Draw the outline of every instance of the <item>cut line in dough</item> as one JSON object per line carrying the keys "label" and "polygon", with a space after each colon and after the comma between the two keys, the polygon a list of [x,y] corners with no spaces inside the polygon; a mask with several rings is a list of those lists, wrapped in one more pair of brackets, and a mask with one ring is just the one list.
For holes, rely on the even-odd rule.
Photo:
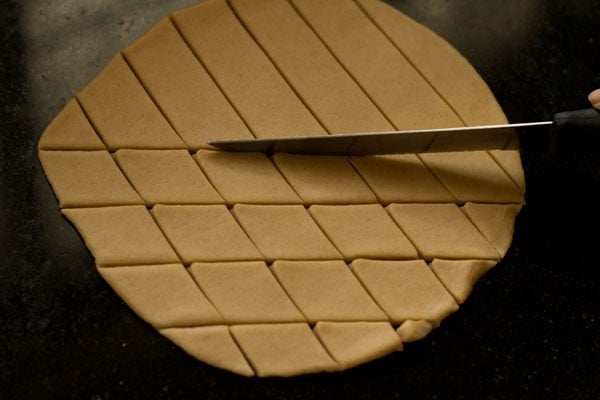
{"label": "cut line in dough", "polygon": [[245,376],[286,376],[346,369],[401,349],[402,343],[422,339],[467,298],[477,280],[507,253],[526,186],[518,150],[346,157],[220,153],[205,143],[210,139],[319,135],[442,126],[502,124],[508,121],[484,81],[461,55],[436,34],[377,0],[208,0],[165,17],[150,31],[113,57],[93,81],[70,100],[44,132],[39,143],[39,158],[66,218],[74,225],[93,256],[100,274],[139,316],[193,357],[206,363]]}

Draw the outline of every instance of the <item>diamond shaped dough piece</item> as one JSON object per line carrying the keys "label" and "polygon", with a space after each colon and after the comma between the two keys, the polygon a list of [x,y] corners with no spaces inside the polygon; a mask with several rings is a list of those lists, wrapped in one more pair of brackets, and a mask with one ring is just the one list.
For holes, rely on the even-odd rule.
{"label": "diamond shaped dough piece", "polygon": [[320,322],[315,325],[314,332],[343,370],[381,357],[394,351],[402,350],[402,343],[398,335],[390,324],[386,322]]}
{"label": "diamond shaped dough piece", "polygon": [[140,150],[120,149],[115,154],[115,159],[129,180],[148,205],[159,204],[224,204],[223,200],[208,181],[187,150]]}
{"label": "diamond shaped dough piece", "polygon": [[417,249],[421,257],[428,260],[435,258],[494,259],[500,259],[499,254],[460,210],[456,204],[392,204],[387,207],[388,211]]}
{"label": "diamond shaped dough piece", "polygon": [[314,205],[309,208],[310,213],[328,237],[344,256],[348,260],[359,258],[386,259],[410,259],[419,258],[416,249],[405,236],[382,206],[378,204],[371,205],[346,205],[330,206]]}
{"label": "diamond shaped dough piece", "polygon": [[223,322],[222,317],[206,298],[182,265],[178,264],[169,265],[149,265],[143,266],[99,268],[99,272],[127,304],[142,318],[157,328],[214,324]]}
{"label": "diamond shaped dough piece", "polygon": [[49,180],[58,199],[61,207],[89,207],[111,205],[120,205],[143,204],[142,200],[129,184],[127,180],[107,151],[43,151],[39,153],[40,160],[49,177]]}
{"label": "diamond shaped dough piece", "polygon": [[245,203],[268,204],[288,204],[301,203],[300,199],[277,170],[267,156],[261,153],[245,153],[206,151],[198,151],[195,156],[198,163],[219,192],[225,199],[228,204]]}
{"label": "diamond shaped dough piece", "polygon": [[180,263],[179,259],[144,206],[123,206],[119,207],[84,208],[74,209],[62,209],[63,213],[75,226],[83,238],[88,249],[92,252],[97,265],[101,266],[158,264],[165,263]]}
{"label": "diamond shaped dough piece", "polygon": [[253,371],[230,334],[229,327],[220,325],[218,326],[211,326],[184,328],[173,328],[161,329],[159,332],[169,339],[193,357],[214,366],[248,377],[254,375]]}
{"label": "diamond shaped dough piece", "polygon": [[228,324],[291,322],[304,322],[305,319],[281,287],[264,262],[248,262],[222,263],[194,263],[190,268],[191,274],[202,290],[223,316]]}
{"label": "diamond shaped dough piece", "polygon": [[463,206],[463,210],[472,222],[501,255],[504,256],[511,244],[514,231],[515,220],[523,204],[487,204],[467,203]]}
{"label": "diamond shaped dough piece", "polygon": [[232,216],[224,205],[195,205],[179,206],[157,205],[152,209],[152,213],[161,228],[186,265],[198,261],[225,261],[248,260],[261,260],[262,256]]}
{"label": "diamond shaped dough piece", "polygon": [[252,366],[258,376],[288,376],[320,372],[335,371],[339,369],[338,365],[330,357],[307,324],[297,323],[293,324],[236,325],[230,327],[233,336]]}
{"label": "diamond shaped dough piece", "polygon": [[306,204],[341,204],[364,203],[377,203],[377,198],[353,168],[346,157],[328,156],[313,156],[279,153],[273,154],[273,160],[282,174]]}
{"label": "diamond shaped dough piece", "polygon": [[331,321],[387,321],[387,317],[376,304],[343,261],[275,261],[271,267],[275,275],[285,290],[312,324],[322,320]]}
{"label": "diamond shaped dough piece", "polygon": [[523,201],[523,192],[486,151],[470,151],[466,152],[424,153],[420,155],[425,164],[460,202],[519,202]]}
{"label": "diamond shaped dough piece", "polygon": [[403,154],[399,155],[387,155],[352,157],[351,161],[363,178],[377,195],[381,202],[385,204],[397,202],[454,202],[455,198],[431,173],[417,156],[413,154]]}
{"label": "diamond shaped dough piece", "polygon": [[278,206],[270,205],[252,205],[236,204],[233,209],[233,214],[267,260],[285,259],[296,260],[320,260],[342,259],[341,255],[321,231],[303,206],[285,205]]}
{"label": "diamond shaped dough piece", "polygon": [[423,260],[399,261],[355,260],[351,265],[353,270],[367,290],[380,306],[388,315],[393,323],[398,323],[408,320],[421,319],[433,321],[440,321],[447,316],[457,310],[458,306],[452,297]]}

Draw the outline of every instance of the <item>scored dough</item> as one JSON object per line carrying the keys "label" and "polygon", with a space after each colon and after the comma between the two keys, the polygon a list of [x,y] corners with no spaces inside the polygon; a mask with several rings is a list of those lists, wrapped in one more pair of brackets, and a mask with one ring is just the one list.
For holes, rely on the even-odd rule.
{"label": "scored dough", "polygon": [[171,14],[112,59],[91,83],[73,98],[49,125],[39,142],[39,158],[66,217],[80,233],[104,279],[140,317],[196,359],[241,375],[280,376],[343,370],[402,349],[403,343],[421,339],[466,300],[477,280],[507,253],[523,201],[525,183],[518,150],[345,157],[219,152],[205,142],[213,139],[311,135],[507,123],[506,118],[484,81],[458,52],[434,33],[377,0],[206,0],[195,6]]}
{"label": "scored dough", "polygon": [[386,322],[345,322],[341,323],[333,322],[319,322],[314,329],[315,333],[342,369],[347,369],[360,364],[376,359],[393,351],[402,350],[402,343],[399,336],[395,333],[391,325]]}
{"label": "scored dough", "polygon": [[197,261],[218,261],[257,260],[263,257],[253,244],[228,211],[224,205],[198,205],[180,206],[156,205],[152,210],[152,214],[171,244],[186,264],[190,264]]}
{"label": "scored dough", "polygon": [[[144,319],[158,328],[167,327],[190,326],[209,324],[222,323],[223,319],[198,288],[182,265],[177,264],[157,265],[99,268],[99,272],[127,304],[139,314]],[[174,286],[178,290],[173,290]]]}
{"label": "scored dough", "polygon": [[210,184],[187,151],[183,150],[139,150],[119,149],[114,156],[117,162],[135,189],[143,198],[148,205],[157,204],[188,204],[193,203],[222,204],[223,200]]}
{"label": "scored dough", "polygon": [[317,223],[332,242],[348,260],[359,258],[403,259],[418,258],[417,251],[381,205],[377,204],[370,205],[356,205],[328,206],[314,205],[309,208],[310,213]]}
{"label": "scored dough", "polygon": [[349,269],[343,261],[276,261],[271,267],[275,275],[290,297],[307,318],[310,323],[315,323],[319,321],[380,321],[388,320],[386,316],[376,304]]}
{"label": "scored dough", "polygon": [[231,327],[232,334],[253,367],[258,376],[288,376],[306,373],[334,371],[339,369],[338,365],[332,359],[307,324],[295,323],[297,324],[235,325]]}
{"label": "scored dough", "polygon": [[273,276],[264,262],[238,262],[236,263],[194,263],[190,268],[190,272],[202,290],[221,313],[228,324],[283,322],[302,322],[306,320],[296,308]]}
{"label": "scored dough", "polygon": [[124,205],[143,204],[142,200],[129,184],[107,151],[102,150],[98,151],[41,151],[39,155],[40,160],[49,177],[50,182],[59,201],[61,207],[80,207],[101,206],[107,204]]}
{"label": "scored dough", "polygon": [[116,150],[120,148],[187,148],[184,143],[168,122],[162,116],[161,112],[147,95],[145,90],[120,54],[112,59],[105,67],[103,71],[84,89],[76,96],[80,103],[85,113],[109,150]]}
{"label": "scored dough", "polygon": [[247,203],[288,204],[301,203],[300,199],[273,165],[266,155],[259,153],[228,153],[209,151],[199,151],[195,156],[197,161],[217,190],[225,199],[228,204]]}
{"label": "scored dough", "polygon": [[306,204],[342,204],[365,203],[376,203],[377,199],[373,193],[352,167],[346,158],[333,156],[310,156],[280,153],[273,155],[273,160],[282,174]]}
{"label": "scored dough", "polygon": [[354,260],[351,265],[352,269],[369,292],[390,318],[393,323],[400,323],[405,320],[422,319],[434,321],[440,321],[451,313],[457,310],[458,306],[452,297],[423,260],[399,261]]}

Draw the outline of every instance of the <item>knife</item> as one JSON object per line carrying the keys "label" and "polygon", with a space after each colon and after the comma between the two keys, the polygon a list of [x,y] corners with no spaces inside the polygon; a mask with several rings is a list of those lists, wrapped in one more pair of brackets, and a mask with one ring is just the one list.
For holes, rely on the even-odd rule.
{"label": "knife", "polygon": [[555,113],[552,121],[496,125],[488,125],[452,128],[341,134],[322,136],[303,136],[253,139],[208,141],[209,145],[225,151],[240,152],[258,152],[271,154],[279,152],[297,154],[326,155],[367,155],[487,150],[518,149],[518,138],[526,134],[530,140],[535,135],[543,135],[550,131],[552,135],[559,135],[563,132],[572,131],[600,132],[600,110],[592,109],[578,110]]}

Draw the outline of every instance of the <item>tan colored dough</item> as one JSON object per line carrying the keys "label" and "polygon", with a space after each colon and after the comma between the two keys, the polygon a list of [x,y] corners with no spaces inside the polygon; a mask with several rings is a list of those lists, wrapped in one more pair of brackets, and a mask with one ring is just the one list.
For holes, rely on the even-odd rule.
{"label": "tan colored dough", "polygon": [[242,153],[207,151],[198,151],[195,156],[197,161],[210,180],[228,204],[245,203],[272,204],[288,204],[301,203],[301,200],[281,175],[266,155],[261,153]]}
{"label": "tan colored dough", "polygon": [[395,127],[406,129],[424,129],[463,126],[462,122],[432,87],[374,24],[368,19],[354,1],[292,0],[292,2],[323,41]]}
{"label": "tan colored dough", "polygon": [[435,321],[440,321],[447,316],[457,310],[458,306],[452,297],[423,260],[398,261],[354,260],[351,265],[352,269],[371,295],[379,305],[388,315],[393,323],[399,323],[408,320],[417,320],[421,319]]}
{"label": "tan colored dough", "polygon": [[[477,278],[506,253],[526,185],[518,150],[367,157],[337,157],[217,153],[204,142],[209,139],[307,135],[444,126],[505,123],[506,118],[484,82],[462,56],[431,31],[375,0],[208,0],[166,18],[110,61],[101,73],[66,106],[40,139],[40,160],[64,208],[64,214],[78,229],[106,280],[136,312],[195,358],[242,375],[281,376],[345,369],[402,348],[401,342],[422,339],[465,299]],[[419,257],[408,262],[390,258]]]}
{"label": "tan colored dough", "polygon": [[414,342],[420,340],[429,334],[434,328],[434,324],[428,321],[424,320],[406,320],[399,326],[396,332],[404,343]]}
{"label": "tan colored dough", "polygon": [[464,212],[485,237],[498,251],[503,257],[509,249],[513,237],[515,220],[523,204],[486,204],[468,203],[463,206]]}
{"label": "tan colored dough", "polygon": [[377,359],[394,351],[402,350],[402,342],[390,324],[386,322],[319,322],[313,330],[338,364],[342,370],[344,370],[369,361]]}
{"label": "tan colored dough", "polygon": [[59,201],[61,207],[88,207],[108,205],[120,205],[143,204],[142,200],[129,184],[108,152],[104,150],[96,151],[47,151],[43,150],[39,152],[40,160],[48,176],[53,189]]}
{"label": "tan colored dough", "polygon": [[[348,74],[315,34],[304,22],[286,0],[231,0],[230,4],[238,16],[269,55],[281,73],[323,125],[331,133],[342,133],[392,130],[392,126],[379,110]],[[340,99],[343,99],[343,106],[340,106]],[[286,21],[284,25],[279,22]]]}
{"label": "tan colored dough", "polygon": [[253,137],[248,129],[195,56],[167,17],[163,19],[153,28],[124,51],[125,57],[153,98],[160,104],[161,110],[190,149],[210,147],[205,143],[209,140]]}
{"label": "tan colored dough", "polygon": [[363,178],[376,194],[380,201],[385,204],[396,202],[452,202],[456,201],[454,197],[431,173],[417,156],[412,154],[403,154],[401,155],[389,155],[352,157],[351,161]]}
{"label": "tan colored dough", "polygon": [[310,156],[280,153],[273,154],[273,160],[282,174],[306,204],[341,204],[364,203],[376,203],[377,199],[373,193],[352,167],[346,157],[328,156]]}
{"label": "tan colored dough", "polygon": [[67,102],[65,106],[45,130],[38,144],[40,150],[104,150],[105,146],[99,138],[88,120],[81,109],[77,100],[73,98]]}
{"label": "tan colored dough", "polygon": [[170,263],[180,263],[179,259],[144,206],[121,206],[117,207],[85,208],[62,209],[63,213],[75,226],[94,257],[97,265],[101,266],[130,265],[140,265]]}
{"label": "tan colored dough", "polygon": [[237,223],[224,205],[156,205],[152,210],[152,214],[160,227],[186,265],[199,261],[221,261],[258,260],[263,258],[260,253]]}
{"label": "tan colored dough", "polygon": [[388,259],[404,259],[419,258],[415,248],[398,227],[390,216],[380,204],[371,205],[354,205],[332,206],[314,205],[309,208],[309,212],[323,231],[336,247],[344,256],[348,260],[359,258]]}
{"label": "tan colored dough", "polygon": [[411,63],[457,113],[467,125],[506,124],[506,117],[488,86],[481,78],[470,63],[454,48],[434,32],[420,24],[381,1],[371,0],[358,0],[357,3]]}
{"label": "tan colored dough", "polygon": [[334,247],[314,222],[305,208],[300,205],[267,206],[236,204],[233,209],[233,214],[251,239],[268,261],[280,259],[299,260],[313,260],[342,259],[342,255]]}
{"label": "tan colored dough", "polygon": [[183,266],[179,264],[172,264],[168,265],[146,265],[142,266],[99,268],[98,271],[126,303],[142,318],[157,328],[216,324],[224,322],[222,317],[201,292]]}
{"label": "tan colored dough", "polygon": [[298,310],[281,287],[264,262],[248,262],[222,263],[195,263],[189,268],[192,276],[206,295],[220,312],[228,324],[266,323],[285,322],[304,322],[305,318]]}
{"label": "tan colored dough", "polygon": [[393,218],[417,249],[421,257],[427,260],[435,258],[492,259],[499,259],[500,255],[481,234],[477,229],[460,210],[456,204],[395,204],[388,205],[387,209]]}
{"label": "tan colored dough", "polygon": [[188,9],[176,12],[172,16],[174,22],[198,57],[204,64],[219,86],[234,105],[236,110],[256,137],[290,136],[326,134],[323,128],[288,85],[268,58],[241,25],[225,1],[208,0]]}
{"label": "tan colored dough", "polygon": [[486,260],[448,260],[434,259],[431,263],[431,267],[433,271],[447,289],[454,297],[459,304],[462,304],[467,298],[471,292],[474,285],[486,272],[496,265],[496,261]]}
{"label": "tan colored dough", "polygon": [[108,63],[96,78],[76,96],[79,101],[85,113],[110,151],[121,148],[186,148],[184,143],[163,116],[146,92],[120,54],[118,54]]}
{"label": "tan colored dough", "polygon": [[520,154],[519,150],[493,150],[488,152],[506,173],[510,176],[514,183],[518,186],[523,194],[525,191],[525,177],[521,162]]}
{"label": "tan colored dough", "polygon": [[219,195],[208,181],[189,153],[185,150],[138,150],[120,149],[115,154],[115,159],[133,186],[145,201],[147,205],[160,204],[188,204],[192,203],[209,204],[223,204],[224,200]]}
{"label": "tan colored dough", "polygon": [[278,280],[290,297],[308,319],[311,324],[320,321],[387,321],[387,317],[371,298],[343,261],[275,261],[271,268]]}
{"label": "tan colored dough", "polygon": [[206,327],[176,328],[163,329],[159,332],[184,350],[193,357],[212,365],[238,374],[244,376],[253,376],[254,373],[235,342],[232,337],[227,326],[204,326]]}
{"label": "tan colored dough", "polygon": [[467,152],[425,153],[420,155],[421,158],[448,190],[461,202],[473,201],[478,202],[522,202],[523,194],[521,190],[487,152],[477,151]]}
{"label": "tan colored dough", "polygon": [[315,336],[307,324],[295,323],[297,324],[236,325],[232,326],[231,331],[236,341],[251,364],[257,375],[262,377],[269,376],[287,376],[310,373],[335,371],[339,369],[338,365],[331,358]]}

